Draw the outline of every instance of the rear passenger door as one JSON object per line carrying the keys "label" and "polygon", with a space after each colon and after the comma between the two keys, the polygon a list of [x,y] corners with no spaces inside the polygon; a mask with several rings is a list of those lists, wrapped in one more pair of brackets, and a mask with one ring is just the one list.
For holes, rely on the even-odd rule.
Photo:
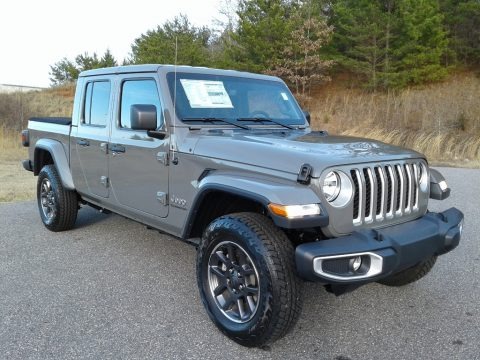
{"label": "rear passenger door", "polygon": [[108,167],[108,159],[107,155],[111,121],[112,85],[111,79],[107,78],[93,81],[87,81],[84,90],[83,105],[80,121],[78,125],[75,142],[78,159],[83,176],[83,181],[79,181],[79,191],[87,194],[107,198],[109,194]]}
{"label": "rear passenger door", "polygon": [[156,139],[148,136],[146,131],[132,129],[130,119],[131,105],[155,105],[157,116],[157,129],[165,129],[165,123],[163,115],[163,108],[159,92],[159,85],[156,79],[156,73],[150,76],[143,74],[119,77],[119,98],[115,115],[116,119],[113,123],[109,149],[109,168],[112,190],[116,200],[124,207],[131,211],[148,214],[159,217],[166,217],[168,213],[167,199],[168,189],[168,162],[169,140],[168,136],[164,139]]}

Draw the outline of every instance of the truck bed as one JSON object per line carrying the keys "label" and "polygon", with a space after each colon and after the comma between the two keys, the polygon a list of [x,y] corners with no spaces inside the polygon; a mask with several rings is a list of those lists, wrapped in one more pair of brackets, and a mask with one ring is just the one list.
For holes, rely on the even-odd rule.
{"label": "truck bed", "polygon": [[46,123],[62,125],[71,125],[72,121],[72,117],[34,117],[29,119],[29,121]]}
{"label": "truck bed", "polygon": [[53,140],[58,142],[62,145],[66,158],[70,159],[70,136],[72,119],[65,117],[36,117],[34,118],[30,118],[28,124],[30,146],[29,147],[29,160],[33,163],[35,149],[37,141],[41,139],[46,140]]}

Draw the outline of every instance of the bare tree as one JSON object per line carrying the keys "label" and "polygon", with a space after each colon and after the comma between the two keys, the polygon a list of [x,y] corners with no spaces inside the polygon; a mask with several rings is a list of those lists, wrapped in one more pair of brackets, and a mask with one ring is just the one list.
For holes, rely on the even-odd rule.
{"label": "bare tree", "polygon": [[320,53],[323,46],[329,43],[333,31],[332,27],[328,26],[324,20],[315,17],[311,17],[305,20],[298,17],[298,22],[299,26],[292,32],[290,43],[282,52],[283,58],[279,63],[272,64],[272,69],[267,72],[280,77],[287,82],[299,100],[305,105],[310,101],[310,91],[313,85],[331,80],[327,73],[328,69],[333,65],[333,61],[322,59]]}

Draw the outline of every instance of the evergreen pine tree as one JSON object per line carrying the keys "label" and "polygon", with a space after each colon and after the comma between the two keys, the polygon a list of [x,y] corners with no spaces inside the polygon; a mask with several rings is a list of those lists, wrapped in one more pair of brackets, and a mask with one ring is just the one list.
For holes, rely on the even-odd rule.
{"label": "evergreen pine tree", "polygon": [[292,18],[296,6],[291,2],[284,0],[240,0],[237,14],[238,16],[238,22],[237,31],[233,34],[234,46],[229,50],[233,59],[238,65],[239,68],[252,71],[261,72],[267,69],[282,56],[282,51],[288,43],[288,40],[293,29]]}
{"label": "evergreen pine tree", "polygon": [[394,20],[388,6],[382,1],[360,0],[337,1],[333,7],[333,23],[335,27],[334,40],[338,61],[348,70],[364,76],[366,80],[366,86],[375,90],[380,86],[384,86],[390,75],[391,67],[390,50],[393,24]]}
{"label": "evergreen pine tree", "polygon": [[198,28],[192,25],[185,15],[181,15],[170,21],[165,22],[162,26],[158,26],[157,29],[148,31],[135,40],[132,46],[132,55],[129,62],[138,64],[147,63],[174,64],[175,60],[175,46],[177,39],[178,49],[177,60],[178,64],[198,66],[204,66],[209,64],[209,59],[208,46],[211,35],[211,31],[206,27]]}
{"label": "evergreen pine tree", "polygon": [[105,53],[102,57],[99,62],[100,67],[113,67],[118,66],[118,64],[116,60],[112,54],[111,53],[109,49],[107,49]]}
{"label": "evergreen pine tree", "polygon": [[447,59],[446,63],[460,64],[467,65],[480,64],[480,0],[439,0],[440,8],[444,16],[444,22],[448,31],[449,45],[450,55]]}
{"label": "evergreen pine tree", "polygon": [[438,0],[401,0],[397,11],[399,20],[398,35],[394,44],[394,53],[396,60],[394,66],[394,72],[393,82],[394,86],[402,87],[411,84],[418,84],[441,79],[447,74],[447,70],[441,63],[442,56],[446,52],[448,43],[443,25],[443,17],[439,10]]}

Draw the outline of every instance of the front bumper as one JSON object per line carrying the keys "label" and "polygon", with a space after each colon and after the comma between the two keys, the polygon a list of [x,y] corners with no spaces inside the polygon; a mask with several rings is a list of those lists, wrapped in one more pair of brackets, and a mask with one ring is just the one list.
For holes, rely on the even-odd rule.
{"label": "front bumper", "polygon": [[33,168],[32,163],[28,158],[27,160],[23,160],[22,163],[23,168],[28,171],[33,171]]}
{"label": "front bumper", "polygon": [[[378,280],[410,267],[429,257],[436,255],[441,255],[454,249],[459,243],[463,225],[463,213],[454,207],[441,213],[429,213],[418,219],[409,222],[380,229],[362,229],[347,236],[298,245],[295,252],[297,271],[302,278],[327,284],[338,285],[361,284]],[[353,268],[358,267],[356,271],[351,268],[355,258],[360,259]]]}

